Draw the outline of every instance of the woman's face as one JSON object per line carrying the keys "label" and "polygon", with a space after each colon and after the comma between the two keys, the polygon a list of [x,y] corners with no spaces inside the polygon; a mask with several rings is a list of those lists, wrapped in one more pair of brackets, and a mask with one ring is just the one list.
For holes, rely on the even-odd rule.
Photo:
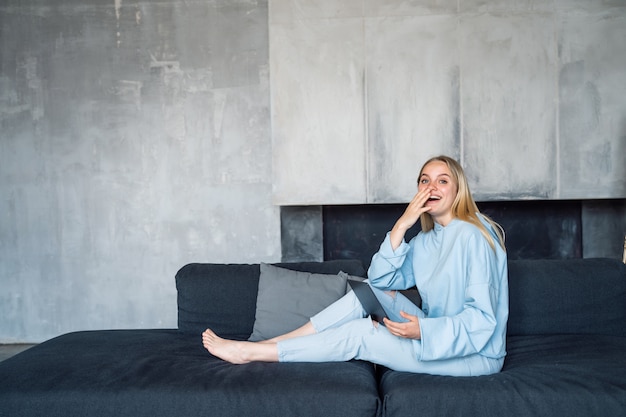
{"label": "woman's face", "polygon": [[430,197],[424,205],[431,208],[428,212],[438,224],[445,226],[454,218],[452,211],[452,205],[457,195],[458,187],[447,164],[441,161],[432,161],[424,167],[418,182],[418,191],[426,189],[430,191]]}

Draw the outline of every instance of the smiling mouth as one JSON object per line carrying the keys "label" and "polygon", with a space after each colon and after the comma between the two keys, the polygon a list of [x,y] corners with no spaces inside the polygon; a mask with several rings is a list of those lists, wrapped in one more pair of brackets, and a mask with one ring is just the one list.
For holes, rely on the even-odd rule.
{"label": "smiling mouth", "polygon": [[431,197],[426,201],[438,201],[442,198],[437,196],[433,196]]}

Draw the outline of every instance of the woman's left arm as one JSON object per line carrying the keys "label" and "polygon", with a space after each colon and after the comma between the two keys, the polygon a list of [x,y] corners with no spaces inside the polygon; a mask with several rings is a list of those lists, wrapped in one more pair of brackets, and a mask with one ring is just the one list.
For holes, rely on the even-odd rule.
{"label": "woman's left arm", "polygon": [[413,336],[418,335],[422,342],[421,360],[434,360],[465,356],[482,351],[492,338],[498,326],[500,302],[502,292],[500,288],[503,278],[506,279],[506,260],[500,259],[482,236],[472,236],[467,243],[465,274],[463,293],[464,301],[457,314],[423,318],[405,324],[405,329],[394,328],[394,331],[405,331]]}

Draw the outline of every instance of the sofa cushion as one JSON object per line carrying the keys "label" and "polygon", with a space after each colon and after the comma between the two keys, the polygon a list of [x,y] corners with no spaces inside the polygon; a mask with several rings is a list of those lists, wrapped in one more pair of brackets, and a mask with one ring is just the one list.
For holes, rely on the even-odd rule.
{"label": "sofa cushion", "polygon": [[[183,266],[176,275],[176,285],[178,293],[178,327],[180,331],[200,335],[206,328],[210,328],[221,336],[243,340],[247,339],[252,332],[255,318],[260,269],[259,264],[220,264],[194,263]],[[342,271],[354,276],[365,276],[365,271],[360,260],[334,260],[321,262],[279,263],[273,265],[292,270],[323,274],[336,274]]]}
{"label": "sofa cushion", "polygon": [[566,260],[509,260],[509,284],[510,310],[507,334],[512,335],[553,334],[596,334],[626,336],[626,265],[615,259],[570,259]]}
{"label": "sofa cushion", "polygon": [[519,417],[622,417],[626,411],[626,338],[610,336],[572,335],[511,336],[507,342],[508,352],[502,372],[494,375],[471,377],[454,377],[384,371],[379,382],[383,400],[384,417],[399,416],[502,416],[513,415]]}
{"label": "sofa cushion", "polygon": [[0,416],[32,416],[63,417],[72,416],[195,417],[199,416],[246,417],[303,416],[376,417],[379,401],[373,366],[365,362],[304,364],[256,363],[244,365],[231,365],[210,355],[202,346],[200,335],[190,335],[174,330],[156,330],[83,331],[67,334],[45,342],[0,363]]}
{"label": "sofa cushion", "polygon": [[285,333],[303,325],[314,315],[343,296],[346,292],[347,274],[316,274],[308,272],[295,271],[262,263],[260,267],[260,273],[254,326],[249,341],[262,341]]}

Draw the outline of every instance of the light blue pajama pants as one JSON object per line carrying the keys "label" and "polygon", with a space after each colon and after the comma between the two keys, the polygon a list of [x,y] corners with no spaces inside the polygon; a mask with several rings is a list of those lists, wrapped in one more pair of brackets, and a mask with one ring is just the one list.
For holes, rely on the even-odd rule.
{"label": "light blue pajama pants", "polygon": [[[460,358],[432,361],[420,361],[421,341],[393,336],[383,325],[375,325],[370,318],[364,318],[365,312],[354,293],[350,291],[343,297],[310,319],[317,332],[312,335],[285,340],[278,343],[279,362],[322,362],[345,361],[356,359],[368,361],[399,371],[440,375],[472,376],[498,373],[503,365],[503,359],[493,359],[484,357],[478,354]],[[424,313],[401,293],[397,292],[394,296],[372,287],[378,299],[391,316],[391,321],[405,321],[399,314],[400,310],[417,317],[424,317]]]}

